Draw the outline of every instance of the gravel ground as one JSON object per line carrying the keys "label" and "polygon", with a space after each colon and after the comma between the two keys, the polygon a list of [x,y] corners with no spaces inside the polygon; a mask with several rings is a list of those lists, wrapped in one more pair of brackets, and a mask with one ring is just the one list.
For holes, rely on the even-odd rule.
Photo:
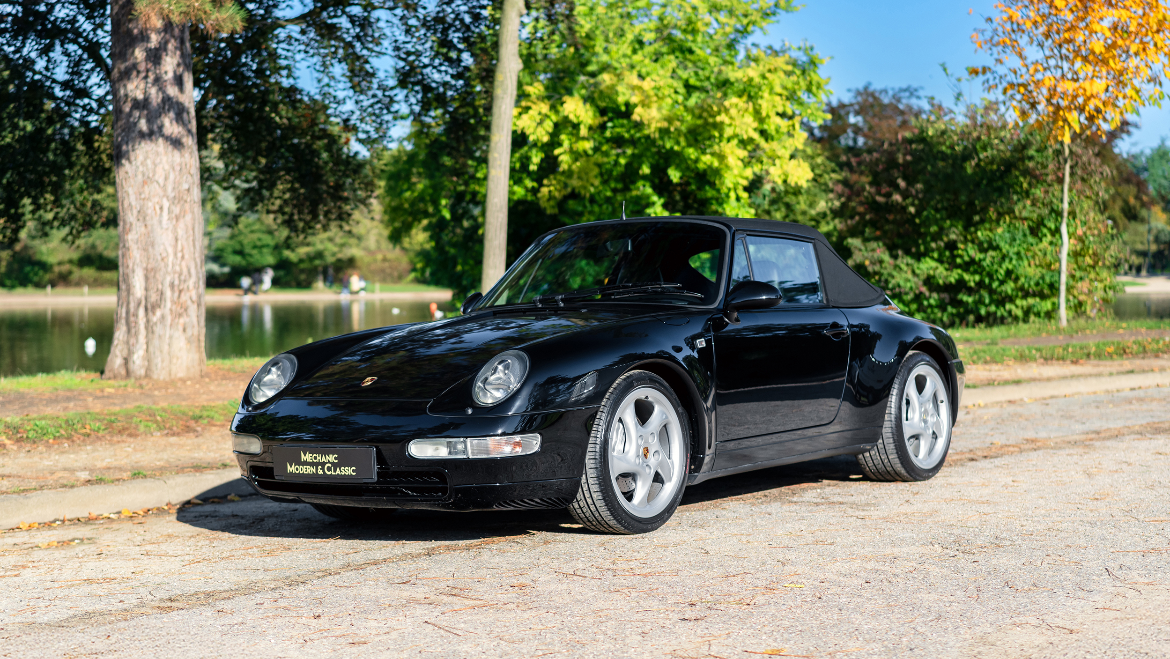
{"label": "gravel ground", "polygon": [[951,463],[932,481],[912,484],[866,482],[851,459],[832,459],[721,479],[693,487],[672,522],[651,535],[620,537],[588,534],[559,512],[466,514],[404,512],[384,524],[363,527],[329,520],[304,506],[280,506],[255,497],[129,520],[84,523],[0,534],[0,656],[238,656],[243,653],[271,656],[594,656],[1023,657],[1165,656],[1170,637],[1170,391],[1162,389],[1046,401],[970,411],[959,421]]}

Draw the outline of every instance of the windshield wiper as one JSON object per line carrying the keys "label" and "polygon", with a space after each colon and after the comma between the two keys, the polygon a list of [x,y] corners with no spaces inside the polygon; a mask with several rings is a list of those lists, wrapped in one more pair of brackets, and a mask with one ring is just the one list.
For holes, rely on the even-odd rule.
{"label": "windshield wiper", "polygon": [[553,303],[557,306],[564,306],[565,301],[572,301],[597,296],[607,296],[612,298],[627,297],[649,293],[666,293],[673,295],[691,297],[701,299],[705,296],[701,294],[685,290],[681,284],[670,282],[655,282],[653,283],[631,283],[617,284],[551,295],[543,295],[532,298],[531,303],[538,307]]}

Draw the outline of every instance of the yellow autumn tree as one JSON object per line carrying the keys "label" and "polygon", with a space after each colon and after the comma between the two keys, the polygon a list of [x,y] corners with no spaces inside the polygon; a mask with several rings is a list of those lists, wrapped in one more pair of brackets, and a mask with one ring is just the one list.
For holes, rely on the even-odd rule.
{"label": "yellow autumn tree", "polygon": [[1070,143],[1075,137],[1096,135],[1119,126],[1123,119],[1145,105],[1161,105],[1163,80],[1170,75],[1170,11],[1163,0],[1024,0],[994,5],[999,14],[986,19],[987,28],[974,31],[972,38],[977,47],[993,55],[995,66],[971,67],[967,73],[983,77],[986,90],[1003,96],[1021,123],[1035,125],[1063,147],[1063,164],[1059,299],[1060,326],[1067,325],[1066,296],[1069,242],[1068,229]]}

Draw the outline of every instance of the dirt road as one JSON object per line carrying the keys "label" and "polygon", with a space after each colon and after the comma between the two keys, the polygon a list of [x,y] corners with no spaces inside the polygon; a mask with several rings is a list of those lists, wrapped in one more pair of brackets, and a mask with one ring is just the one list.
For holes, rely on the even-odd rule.
{"label": "dirt road", "polygon": [[404,512],[385,524],[363,527],[329,520],[304,506],[281,506],[254,497],[130,520],[85,523],[0,534],[0,656],[323,656],[750,656],[868,657],[1159,656],[1170,643],[1170,392],[1162,388],[985,409],[961,420],[951,461],[937,478],[921,484],[865,482],[850,459],[835,459],[720,479],[691,488],[673,522],[651,535],[619,537],[588,534],[558,512],[467,514]]}

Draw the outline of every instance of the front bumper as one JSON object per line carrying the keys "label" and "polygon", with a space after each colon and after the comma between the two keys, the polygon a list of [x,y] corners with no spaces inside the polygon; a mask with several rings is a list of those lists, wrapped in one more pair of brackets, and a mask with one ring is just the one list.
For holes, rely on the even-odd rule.
{"label": "front bumper", "polygon": [[[539,414],[459,417],[427,415],[423,401],[357,401],[288,399],[258,413],[236,415],[231,430],[260,436],[264,450],[258,455],[236,454],[241,472],[257,492],[276,501],[374,507],[473,510],[565,507],[576,496],[596,407]],[[376,450],[377,481],[368,483],[341,483],[301,482],[275,479],[271,450],[271,446],[373,446]],[[536,432],[542,436],[541,449],[533,455],[483,459],[419,459],[406,454],[409,440],[427,437],[474,437],[518,434]]]}

